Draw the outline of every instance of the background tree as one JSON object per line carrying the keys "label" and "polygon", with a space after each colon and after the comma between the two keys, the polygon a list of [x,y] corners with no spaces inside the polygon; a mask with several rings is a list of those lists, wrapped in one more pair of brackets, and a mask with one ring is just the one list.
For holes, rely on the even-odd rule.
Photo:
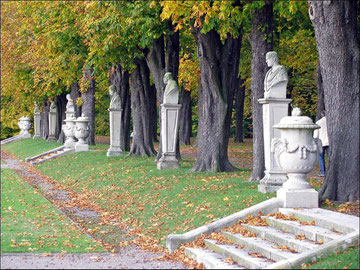
{"label": "background tree", "polygon": [[[357,1],[309,1],[309,15],[314,26],[316,41],[319,57],[321,74],[323,79],[324,96],[331,153],[324,183],[319,192],[321,200],[327,199],[342,201],[351,201],[359,198],[360,153],[359,122],[360,114],[359,110],[360,78],[359,34],[357,18],[358,14]],[[344,157],[350,157],[351,161]]]}

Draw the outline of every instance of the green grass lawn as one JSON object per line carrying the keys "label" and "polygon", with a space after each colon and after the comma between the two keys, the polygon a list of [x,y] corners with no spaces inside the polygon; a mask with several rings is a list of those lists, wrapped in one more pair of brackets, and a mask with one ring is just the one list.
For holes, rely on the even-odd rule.
{"label": "green grass lawn", "polygon": [[1,253],[17,253],[21,252],[40,253],[59,253],[65,251],[70,253],[104,251],[102,247],[72,224],[70,220],[59,212],[52,204],[43,197],[33,188],[26,183],[20,178],[11,169],[1,169]]}
{"label": "green grass lawn", "polygon": [[[251,172],[250,168],[239,168],[237,172],[227,173],[190,173],[189,170],[196,160],[184,157],[180,164],[181,168],[177,170],[157,170],[153,157],[148,158],[138,157],[127,157],[125,152],[122,157],[106,157],[106,151],[109,146],[100,144],[89,148],[94,151],[76,153],[45,162],[36,166],[39,170],[60,183],[64,187],[77,193],[79,206],[91,208],[91,203],[96,203],[101,209],[101,217],[78,221],[97,238],[100,238],[111,245],[115,245],[124,240],[124,231],[118,228],[123,226],[128,231],[134,229],[146,236],[159,241],[160,246],[165,247],[166,235],[183,233],[226,216],[273,197],[276,193],[264,194],[258,192],[256,183],[247,182]],[[243,164],[248,164],[252,161],[251,143],[240,144],[230,143],[229,152],[229,157],[244,156]],[[349,248],[335,257],[345,263],[340,265],[357,268],[359,264],[358,260],[352,259],[348,254],[358,253],[359,248]],[[19,157],[19,149],[25,148],[33,142],[29,140],[22,140],[11,147],[5,145],[4,149]],[[47,141],[39,140],[39,148],[46,148]],[[181,152],[191,151],[191,146],[181,146]],[[311,266],[321,268],[326,259]],[[331,268],[336,266],[330,266],[323,266]]]}

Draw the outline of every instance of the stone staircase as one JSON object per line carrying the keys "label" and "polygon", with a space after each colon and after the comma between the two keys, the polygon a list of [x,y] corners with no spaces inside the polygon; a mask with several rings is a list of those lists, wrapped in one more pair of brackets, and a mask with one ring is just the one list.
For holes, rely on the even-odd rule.
{"label": "stone staircase", "polygon": [[75,149],[73,149],[65,148],[65,146],[61,146],[59,147],[43,153],[30,158],[25,158],[25,162],[28,162],[33,165],[38,164],[39,164],[48,160],[62,156],[66,155],[67,154],[74,153],[75,151]]}
{"label": "stone staircase", "polygon": [[[359,239],[359,218],[354,216],[347,215],[318,208],[306,209],[280,208],[278,213],[271,216],[267,215],[261,216],[263,222],[260,226],[243,223],[226,228],[221,231],[221,235],[227,240],[213,239],[203,239],[206,248],[195,248],[185,247],[185,254],[203,264],[208,269],[258,269],[263,268],[267,269],[299,267],[303,263],[336,251],[343,249],[352,244],[358,243]],[[242,233],[236,232],[236,226],[242,226]],[[243,231],[247,231],[246,235]]]}

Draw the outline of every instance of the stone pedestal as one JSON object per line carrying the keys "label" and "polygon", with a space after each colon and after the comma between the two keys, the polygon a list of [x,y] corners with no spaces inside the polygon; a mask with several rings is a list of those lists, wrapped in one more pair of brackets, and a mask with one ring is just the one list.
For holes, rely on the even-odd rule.
{"label": "stone pedestal", "polygon": [[180,168],[179,163],[176,157],[176,142],[178,134],[178,124],[179,112],[181,105],[177,104],[162,104],[161,107],[161,136],[162,147],[163,153],[157,164],[157,167],[159,170],[164,169],[176,169]]}
{"label": "stone pedestal", "polygon": [[277,198],[283,200],[283,207],[286,208],[317,208],[319,207],[318,202],[318,192],[313,189],[299,189],[289,190],[284,188],[280,188],[277,192]]}
{"label": "stone pedestal", "polygon": [[49,112],[49,135],[47,141],[50,142],[56,142],[56,132],[57,116],[57,112]]}
{"label": "stone pedestal", "polygon": [[263,106],[263,123],[264,141],[265,171],[265,175],[258,186],[258,191],[264,193],[272,192],[276,192],[282,185],[287,179],[286,175],[275,161],[274,153],[270,151],[271,142],[273,138],[280,138],[280,131],[273,128],[274,125],[280,122],[281,118],[282,118],[288,115],[288,105],[291,101],[291,99],[281,98],[263,98],[258,100]]}
{"label": "stone pedestal", "polygon": [[33,139],[37,139],[41,138],[41,114],[39,113],[34,113],[34,134]]}
{"label": "stone pedestal", "polygon": [[107,156],[120,156],[122,155],[121,142],[121,132],[122,134],[121,125],[121,121],[122,109],[119,109],[109,108],[110,126],[110,147],[107,152]]}

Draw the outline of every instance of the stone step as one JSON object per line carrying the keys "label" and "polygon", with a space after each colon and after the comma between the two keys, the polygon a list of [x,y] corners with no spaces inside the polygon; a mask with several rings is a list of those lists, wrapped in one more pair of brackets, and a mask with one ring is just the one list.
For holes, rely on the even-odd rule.
{"label": "stone step", "polygon": [[190,248],[186,247],[184,251],[185,251],[186,256],[187,256],[195,260],[199,263],[203,263],[206,269],[245,269],[245,267],[241,267],[240,265],[227,263],[224,261],[224,257],[218,254],[207,249],[206,250],[199,248]]}
{"label": "stone step", "polygon": [[307,240],[301,240],[295,239],[295,234],[287,233],[278,229],[267,226],[254,226],[246,224],[242,224],[246,229],[254,233],[256,233],[257,237],[266,239],[267,240],[276,244],[282,246],[286,245],[288,247],[300,253],[318,247],[319,245],[312,243]]}
{"label": "stone step", "polygon": [[260,258],[255,256],[251,256],[248,250],[238,248],[234,245],[226,245],[216,244],[216,240],[204,239],[205,246],[211,250],[223,256],[224,258],[231,257],[233,261],[246,268],[253,269],[258,269],[263,268],[269,266],[274,263],[266,258]]}
{"label": "stone step", "polygon": [[234,234],[224,231],[222,232],[224,236],[229,240],[239,245],[244,246],[244,249],[261,254],[267,258],[276,261],[278,261],[295,257],[298,253],[293,253],[276,248],[276,245],[272,242],[255,237],[244,237],[240,234]]}
{"label": "stone step", "polygon": [[301,221],[310,222],[315,221],[315,225],[321,227],[325,228],[332,231],[337,232],[346,233],[344,234],[350,233],[356,230],[359,231],[359,217],[344,214],[319,208],[305,209],[279,208],[279,211],[283,214],[293,216]]}
{"label": "stone step", "polygon": [[343,236],[343,234],[336,233],[330,230],[318,226],[306,225],[301,225],[299,222],[295,221],[279,219],[269,216],[263,216],[266,222],[270,226],[295,235],[299,235],[304,234],[307,239],[317,242],[318,241],[322,241],[325,243],[335,239],[337,239]]}

